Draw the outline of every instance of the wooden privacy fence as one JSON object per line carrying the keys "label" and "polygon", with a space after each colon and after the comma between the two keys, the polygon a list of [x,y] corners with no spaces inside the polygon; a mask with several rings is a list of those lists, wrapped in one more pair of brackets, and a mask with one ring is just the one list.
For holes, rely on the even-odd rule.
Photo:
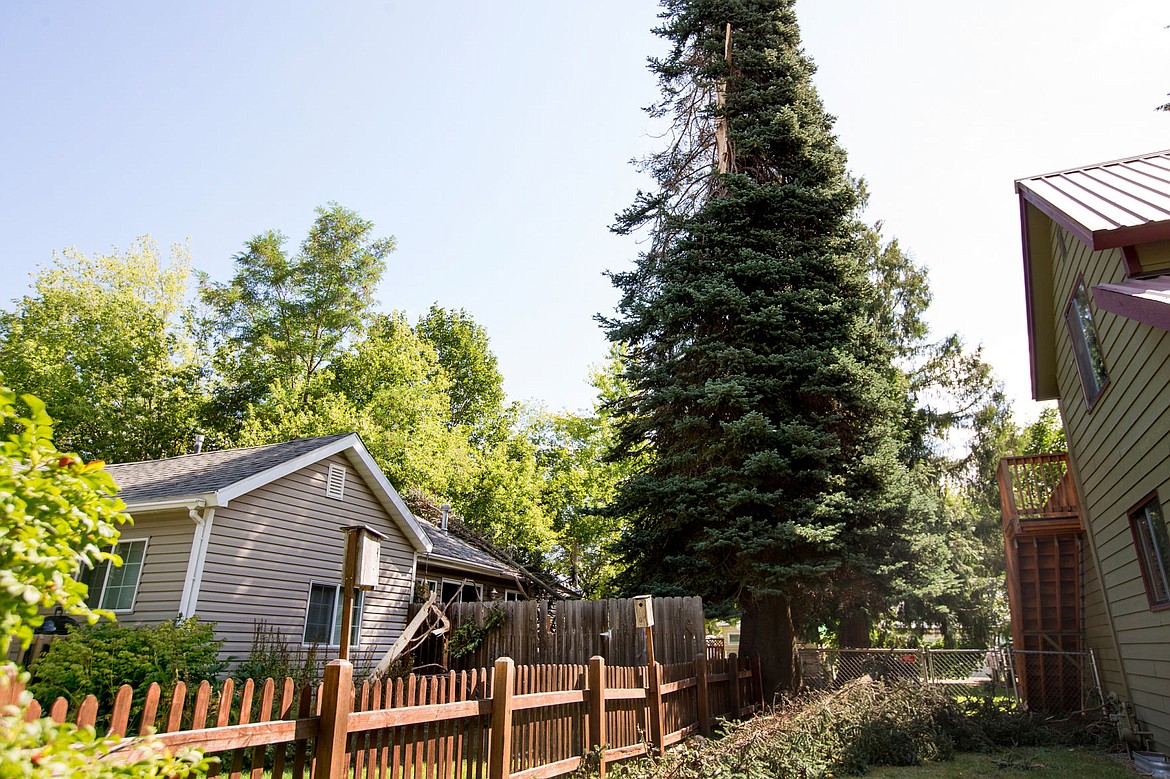
{"label": "wooden privacy fence", "polygon": [[[540,600],[450,604],[445,613],[452,623],[449,635],[469,621],[483,626],[487,610],[500,609],[506,614],[502,625],[486,634],[477,650],[459,658],[443,658],[441,640],[425,646],[416,652],[416,664],[437,663],[458,670],[490,665],[497,657],[511,657],[520,665],[557,663],[586,664],[592,656],[601,656],[611,665],[635,666],[647,664],[645,629],[636,626],[633,599],[609,599],[592,601],[556,601]],[[656,660],[666,664],[686,662],[705,650],[706,643],[702,601],[699,597],[653,598],[655,624],[652,628]],[[416,603],[411,610],[412,616],[419,607]]]}
{"label": "wooden privacy fence", "polygon": [[[338,660],[327,664],[324,683],[297,688],[291,680],[235,683],[229,679],[218,692],[202,682],[191,699],[181,682],[167,702],[161,700],[158,685],[151,685],[140,703],[128,685],[119,690],[111,712],[101,712],[91,695],[74,711],[60,698],[47,711],[59,723],[71,715],[78,725],[96,726],[118,738],[130,733],[132,702],[142,709],[137,717],[139,737],[156,729],[154,739],[169,748],[194,747],[219,758],[209,776],[334,779],[534,779],[564,775],[592,764],[602,777],[611,762],[662,750],[694,733],[709,735],[719,718],[737,718],[761,703],[759,664],[755,658],[710,660],[701,653],[689,662],[647,667],[607,666],[604,658],[594,657],[586,664],[516,666],[510,658],[500,658],[493,668],[352,685],[352,664]],[[15,679],[0,677],[0,707],[15,701],[22,691]],[[134,753],[141,738],[123,738],[110,759]],[[40,716],[43,710],[34,701],[28,718]]]}

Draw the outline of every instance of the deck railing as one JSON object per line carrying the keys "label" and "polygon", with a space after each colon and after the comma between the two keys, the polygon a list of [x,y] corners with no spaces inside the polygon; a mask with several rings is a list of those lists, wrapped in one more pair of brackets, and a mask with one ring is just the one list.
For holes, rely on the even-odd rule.
{"label": "deck railing", "polygon": [[1004,458],[1000,461],[998,480],[1005,531],[1010,535],[1026,532],[1030,523],[1043,522],[1047,528],[1054,524],[1068,525],[1070,529],[1080,529],[1079,500],[1065,452]]}

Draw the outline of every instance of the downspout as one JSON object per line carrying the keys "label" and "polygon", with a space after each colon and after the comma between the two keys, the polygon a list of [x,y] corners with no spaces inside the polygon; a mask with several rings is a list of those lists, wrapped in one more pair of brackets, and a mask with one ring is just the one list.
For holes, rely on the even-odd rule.
{"label": "downspout", "polygon": [[202,500],[198,504],[189,508],[189,516],[196,523],[179,606],[179,616],[184,619],[189,618],[196,613],[198,600],[214,517],[214,507],[208,507]]}

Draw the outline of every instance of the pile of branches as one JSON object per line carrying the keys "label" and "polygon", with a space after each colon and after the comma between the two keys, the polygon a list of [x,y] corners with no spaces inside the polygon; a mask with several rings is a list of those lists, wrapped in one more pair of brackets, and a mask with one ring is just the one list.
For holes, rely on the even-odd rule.
{"label": "pile of branches", "polygon": [[1068,734],[1053,728],[1037,716],[990,702],[985,705],[961,704],[931,685],[895,680],[880,682],[858,679],[835,691],[807,694],[750,720],[727,724],[717,740],[694,739],[658,759],[640,761],[613,768],[609,775],[626,779],[754,779],[766,777],[801,779],[863,774],[876,765],[908,766],[949,759],[958,751],[987,751],[1004,746],[1070,743]]}

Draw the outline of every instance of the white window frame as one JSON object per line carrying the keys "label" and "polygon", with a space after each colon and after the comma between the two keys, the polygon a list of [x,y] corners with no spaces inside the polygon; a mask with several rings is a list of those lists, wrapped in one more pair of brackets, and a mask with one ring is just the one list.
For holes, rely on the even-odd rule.
{"label": "white window frame", "polygon": [[510,602],[523,601],[524,599],[523,593],[514,589],[505,589],[504,591],[503,598],[505,602]]}
{"label": "white window frame", "polygon": [[416,584],[423,584],[430,592],[441,593],[441,579],[437,578],[424,577],[416,577]]}
{"label": "white window frame", "polygon": [[[302,623],[302,647],[316,646],[324,648],[335,648],[340,646],[341,614],[343,603],[341,585],[333,582],[310,580],[306,600],[304,615]],[[334,593],[334,604],[328,642],[311,642],[306,640],[308,625],[309,611],[312,604],[311,599],[314,586],[333,589]],[[355,617],[351,626],[351,637],[350,646],[355,647],[360,645],[362,637],[361,625],[364,614],[364,592],[359,590],[355,595],[353,607]],[[334,644],[333,639],[336,634],[338,642]]]}
{"label": "white window frame", "polygon": [[[97,589],[97,604],[92,607],[106,610],[116,614],[125,614],[132,613],[135,608],[143,571],[149,547],[149,537],[138,537],[136,538],[120,538],[116,543],[111,551],[124,559],[117,551],[119,546],[143,543],[142,560],[135,577],[130,606],[123,609],[111,609],[103,605],[107,592],[107,586],[110,573],[116,567],[108,561],[103,561],[98,564],[106,566],[99,586],[97,581],[93,582],[93,587]],[[87,592],[87,603],[91,599],[93,592]],[[120,569],[124,566],[116,566]]]}

